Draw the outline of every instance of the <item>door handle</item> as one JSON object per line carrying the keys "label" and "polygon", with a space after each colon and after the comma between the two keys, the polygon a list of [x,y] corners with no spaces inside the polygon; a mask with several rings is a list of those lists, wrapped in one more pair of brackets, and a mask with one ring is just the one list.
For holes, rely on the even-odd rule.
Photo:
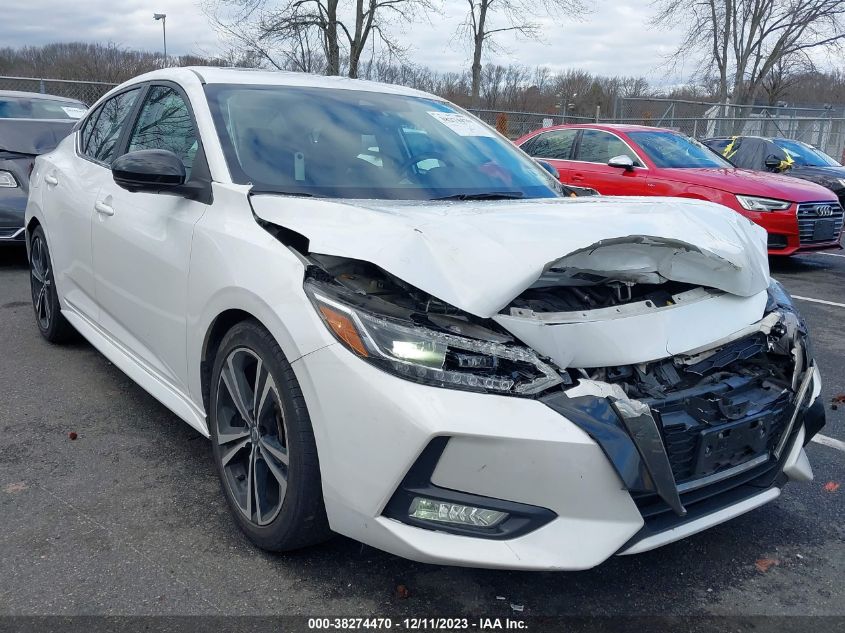
{"label": "door handle", "polygon": [[55,176],[51,175],[46,175],[44,179],[46,183],[46,184],[51,185],[53,186],[58,185],[59,181],[58,180]]}
{"label": "door handle", "polygon": [[103,202],[99,201],[95,203],[94,207],[97,212],[102,215],[109,216],[113,216],[115,212],[113,208],[109,205]]}
{"label": "door handle", "polygon": [[573,174],[572,179],[578,181],[582,181],[585,179],[584,178],[583,174],[575,173],[577,174]]}

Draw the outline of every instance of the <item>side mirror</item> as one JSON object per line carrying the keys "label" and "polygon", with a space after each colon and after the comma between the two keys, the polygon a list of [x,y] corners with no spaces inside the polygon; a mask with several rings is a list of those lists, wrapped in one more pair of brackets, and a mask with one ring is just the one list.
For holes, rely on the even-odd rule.
{"label": "side mirror", "polygon": [[560,176],[559,172],[554,166],[547,162],[542,160],[536,160],[537,164],[540,166],[555,178],[559,180]]}
{"label": "side mirror", "polygon": [[629,156],[625,155],[619,155],[611,158],[608,162],[608,166],[625,169],[623,170],[627,171],[634,171],[634,165],[633,161]]}
{"label": "side mirror", "polygon": [[764,164],[767,169],[774,171],[778,171],[780,167],[782,161],[776,155],[772,154],[765,158]]}
{"label": "side mirror", "polygon": [[144,191],[149,192],[160,192],[174,189],[185,184],[186,178],[186,171],[183,163],[172,151],[155,149],[132,151],[117,158],[113,163],[111,168],[114,181],[120,187],[132,192]]}

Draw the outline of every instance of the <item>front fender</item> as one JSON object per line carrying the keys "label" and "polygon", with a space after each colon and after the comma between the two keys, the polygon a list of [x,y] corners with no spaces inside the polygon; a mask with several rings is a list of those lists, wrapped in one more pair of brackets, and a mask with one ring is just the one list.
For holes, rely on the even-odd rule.
{"label": "front fender", "polygon": [[227,187],[215,189],[215,206],[223,205],[227,212],[205,214],[195,229],[188,284],[187,346],[188,383],[191,398],[196,405],[204,409],[201,372],[204,348],[208,334],[218,316],[232,309],[246,312],[260,322],[273,335],[290,363],[335,341],[320,320],[303,290],[305,266],[293,252],[257,224],[253,217],[245,194]]}

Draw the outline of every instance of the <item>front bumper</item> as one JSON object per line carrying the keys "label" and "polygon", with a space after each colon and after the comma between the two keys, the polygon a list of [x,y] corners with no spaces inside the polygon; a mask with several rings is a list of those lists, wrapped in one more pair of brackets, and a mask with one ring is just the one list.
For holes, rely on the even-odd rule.
{"label": "front bumper", "polygon": [[[747,217],[767,230],[768,236],[768,250],[770,255],[791,255],[796,253],[841,248],[840,244],[845,214],[841,205],[833,201],[799,203],[784,211],[763,213],[740,211]],[[818,223],[829,224],[833,233],[832,237],[816,230]],[[818,215],[817,210],[819,206],[834,207],[824,213],[830,215]]]}
{"label": "front bumper", "polygon": [[25,227],[0,227],[0,244],[10,244],[25,245]]}
{"label": "front bumper", "polygon": [[[575,423],[539,400],[479,394],[425,386],[387,375],[334,343],[292,363],[308,405],[317,443],[327,515],[333,530],[370,545],[421,562],[479,567],[544,570],[574,570],[594,567],[616,553],[632,553],[665,544],[716,524],[773,498],[787,479],[812,476],[798,436],[803,433],[803,418],[798,421],[771,479],[749,482],[763,497],[728,500],[727,505],[711,502],[707,512],[693,513],[694,503],[687,503],[689,514],[654,529],[601,446]],[[449,437],[430,473],[430,485],[468,495],[522,504],[554,514],[534,529],[510,538],[486,538],[420,527],[389,517],[391,501],[433,440]],[[819,392],[814,380],[812,398]]]}
{"label": "front bumper", "polygon": [[0,188],[0,244],[25,244],[25,210],[27,202],[27,189],[22,187]]}

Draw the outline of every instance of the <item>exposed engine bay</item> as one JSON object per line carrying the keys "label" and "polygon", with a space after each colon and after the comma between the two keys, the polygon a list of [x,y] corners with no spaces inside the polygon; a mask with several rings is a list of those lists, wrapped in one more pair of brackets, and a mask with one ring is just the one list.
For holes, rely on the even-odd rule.
{"label": "exposed engine bay", "polygon": [[593,283],[561,286],[533,287],[523,293],[509,305],[508,309],[516,312],[529,311],[536,313],[549,313],[590,310],[640,302],[646,302],[649,307],[665,307],[673,305],[673,296],[696,287],[690,284],[668,281],[661,284],[648,284],[601,279],[595,279]]}

